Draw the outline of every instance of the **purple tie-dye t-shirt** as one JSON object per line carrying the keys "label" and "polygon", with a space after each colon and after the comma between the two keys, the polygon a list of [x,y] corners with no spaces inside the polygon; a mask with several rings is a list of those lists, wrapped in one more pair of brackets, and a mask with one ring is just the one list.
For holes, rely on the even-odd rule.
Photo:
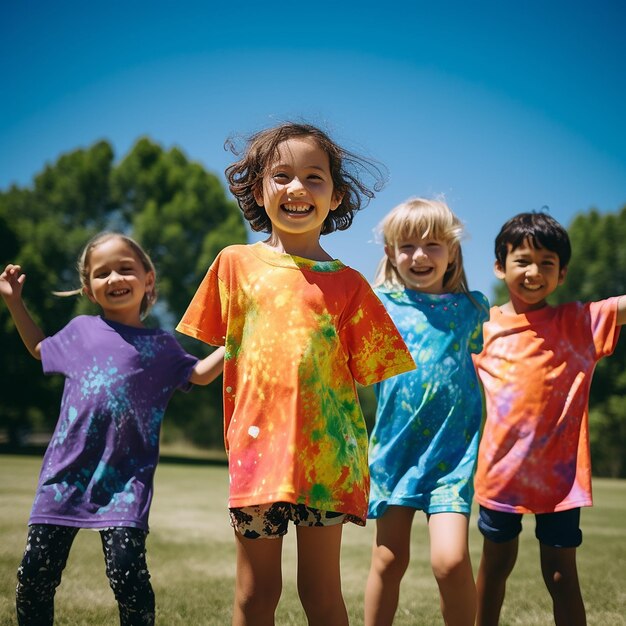
{"label": "purple tie-dye t-shirt", "polygon": [[66,377],[59,419],[45,455],[29,523],[52,524],[86,528],[104,528],[114,526],[126,526],[148,529],[148,517],[153,491],[153,479],[159,455],[159,435],[164,410],[177,387],[188,391],[190,375],[197,359],[184,351],[172,335],[162,330],[131,327],[91,316],[78,316],[55,335],[44,340],[41,347],[43,369],[46,374],[59,373]]}

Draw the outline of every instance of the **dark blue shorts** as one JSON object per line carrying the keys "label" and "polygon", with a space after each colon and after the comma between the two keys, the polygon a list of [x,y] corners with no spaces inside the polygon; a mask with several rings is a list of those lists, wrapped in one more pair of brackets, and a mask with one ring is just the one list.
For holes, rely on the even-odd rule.
{"label": "dark blue shorts", "polygon": [[[535,514],[536,525],[535,536],[542,544],[553,547],[562,548],[579,547],[582,542],[582,533],[580,529],[580,507],[569,510],[542,514]],[[504,543],[517,537],[522,530],[522,514],[496,511],[480,506],[478,522],[478,527],[483,536],[496,543]]]}

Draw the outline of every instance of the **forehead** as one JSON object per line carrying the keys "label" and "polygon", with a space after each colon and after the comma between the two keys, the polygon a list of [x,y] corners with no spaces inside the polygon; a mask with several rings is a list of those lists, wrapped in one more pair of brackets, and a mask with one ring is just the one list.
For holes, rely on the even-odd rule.
{"label": "forehead", "polygon": [[548,249],[540,246],[527,237],[518,246],[514,248],[512,243],[508,243],[507,246],[508,255],[517,256],[527,256],[547,258],[547,257],[554,258],[558,258],[557,252]]}
{"label": "forehead", "polygon": [[96,245],[91,251],[89,259],[89,264],[92,268],[97,266],[115,262],[126,261],[130,262],[139,260],[133,248],[125,241],[116,237],[104,241]]}
{"label": "forehead", "polygon": [[313,138],[306,138],[292,138],[284,141],[278,144],[274,158],[271,161],[272,165],[289,165],[309,167],[315,167],[321,169],[329,169],[329,156]]}

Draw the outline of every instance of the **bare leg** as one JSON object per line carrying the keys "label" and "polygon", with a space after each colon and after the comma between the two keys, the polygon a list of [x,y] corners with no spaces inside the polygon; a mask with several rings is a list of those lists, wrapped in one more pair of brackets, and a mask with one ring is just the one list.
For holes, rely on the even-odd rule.
{"label": "bare leg", "polygon": [[385,512],[382,517],[376,520],[376,535],[372,551],[372,561],[366,587],[365,600],[365,626],[386,626],[392,624],[398,606],[400,585],[410,561],[410,542],[411,528],[416,509],[398,506],[390,506]]}
{"label": "bare leg", "polygon": [[477,626],[498,626],[500,613],[505,595],[506,582],[515,564],[518,552],[519,541],[517,537],[505,543],[495,543],[486,538],[483,539],[483,550],[477,580]]}
{"label": "bare leg", "polygon": [[429,517],[431,565],[439,588],[442,613],[446,626],[473,626],[476,618],[476,590],[468,547],[468,530],[469,516],[451,512],[434,514]]}
{"label": "bare leg", "polygon": [[333,526],[323,527],[313,527],[297,526],[298,579],[298,592],[310,626],[348,626],[348,617],[341,589],[340,558],[342,531],[342,523]]}
{"label": "bare leg", "polygon": [[576,548],[555,548],[540,543],[540,553],[542,573],[547,588],[552,598],[553,604],[554,617],[556,626],[586,626],[586,614],[579,583],[576,561]]}
{"label": "bare leg", "polygon": [[232,622],[233,626],[273,626],[275,612],[282,590],[282,572],[281,568],[282,546],[282,538],[264,538],[252,539],[244,538],[240,533],[235,532],[237,556],[235,597]]}

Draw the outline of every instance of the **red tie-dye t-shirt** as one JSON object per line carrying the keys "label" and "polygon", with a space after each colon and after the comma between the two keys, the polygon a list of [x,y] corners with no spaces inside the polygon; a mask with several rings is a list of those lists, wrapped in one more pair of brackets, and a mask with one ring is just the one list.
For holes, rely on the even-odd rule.
{"label": "red tie-dye t-shirt", "polygon": [[224,373],[224,416],[225,442],[229,458],[230,488],[229,507],[239,507],[283,501],[300,503],[323,510],[346,513],[358,523],[365,523],[369,488],[367,453],[368,437],[354,381],[367,385],[415,368],[415,364],[388,314],[362,275],[338,261],[315,261],[280,253],[262,243],[231,246],[222,251],[208,271],[177,329],[212,345],[226,345]]}
{"label": "red tie-dye t-shirt", "polygon": [[487,415],[479,449],[474,496],[481,505],[494,510],[518,513],[547,513],[592,505],[591,468],[588,427],[588,400],[592,375],[598,359],[613,352],[619,335],[619,328],[616,324],[617,298],[585,304],[576,302],[517,315],[504,314],[498,306],[491,309],[490,319],[484,326],[484,349],[474,360],[485,391]]}

